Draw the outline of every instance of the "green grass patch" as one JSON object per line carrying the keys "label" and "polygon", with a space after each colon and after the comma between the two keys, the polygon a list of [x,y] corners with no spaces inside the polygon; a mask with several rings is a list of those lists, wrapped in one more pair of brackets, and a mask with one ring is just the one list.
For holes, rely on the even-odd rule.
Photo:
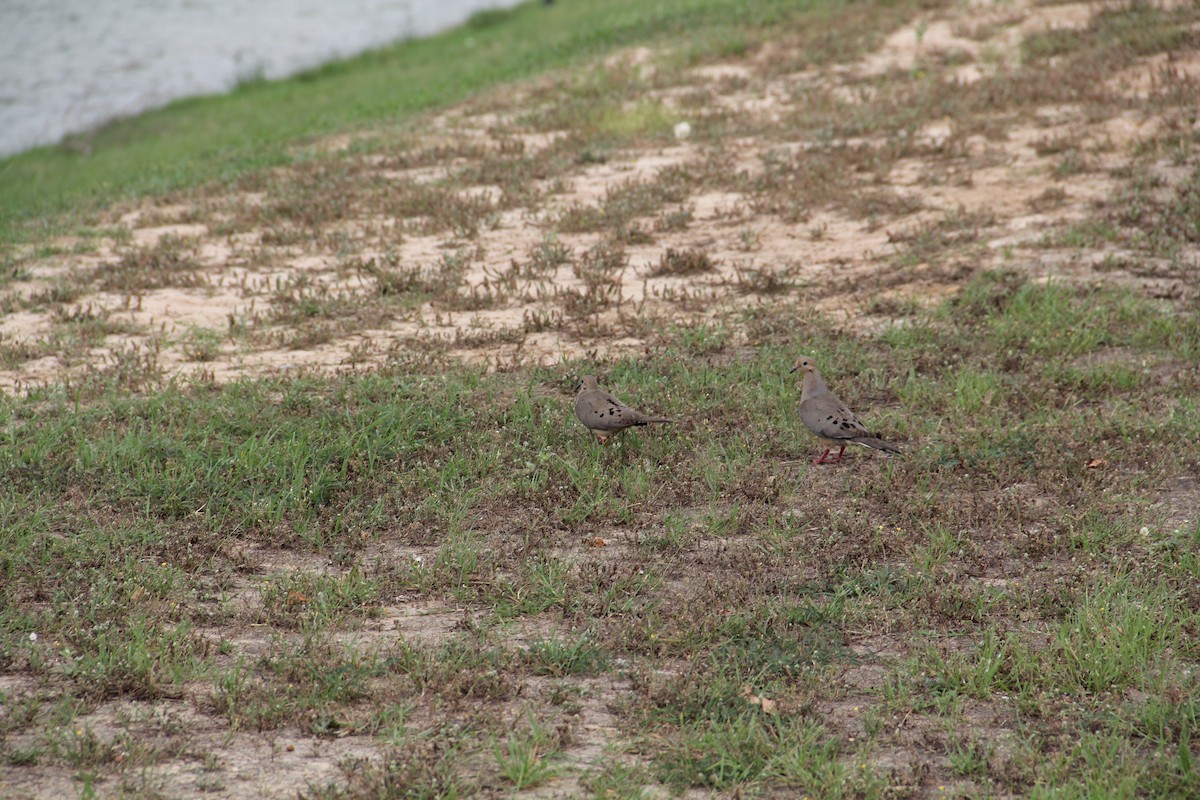
{"label": "green grass patch", "polygon": [[[449,791],[550,786],[572,770],[579,715],[608,710],[636,761],[586,780],[635,797],[643,787],[874,797],[910,779],[876,766],[876,756],[903,747],[909,724],[947,739],[939,780],[986,780],[1008,792],[1089,791],[1101,769],[1114,770],[1120,790],[1159,796],[1191,789],[1196,702],[1198,527],[1169,528],[1158,476],[1189,476],[1200,419],[1195,372],[1183,367],[1194,326],[1172,308],[1119,289],[1038,284],[997,272],[971,281],[954,300],[874,336],[849,335],[804,312],[759,308],[708,326],[662,329],[640,357],[589,366],[625,398],[677,419],[675,426],[629,432],[602,448],[572,419],[572,373],[583,364],[495,373],[400,366],[364,375],[186,383],[58,387],[0,401],[0,576],[0,664],[44,683],[66,723],[115,698],[165,702],[205,685],[206,709],[242,735],[297,727],[310,737],[366,736],[419,760],[383,763],[328,790],[371,792],[403,777]],[[829,384],[876,426],[907,443],[904,459],[865,453],[837,468],[809,465],[814,445],[795,419],[797,341],[823,365]],[[11,766],[84,763],[103,776],[124,744],[93,729],[93,737],[15,744],[1,754]],[[12,695],[1,723],[9,734],[41,730],[48,701]],[[433,718],[452,726],[456,766],[421,748]],[[982,706],[996,723],[992,741],[960,735],[958,720]],[[733,332],[753,330],[763,345],[746,354]]]}

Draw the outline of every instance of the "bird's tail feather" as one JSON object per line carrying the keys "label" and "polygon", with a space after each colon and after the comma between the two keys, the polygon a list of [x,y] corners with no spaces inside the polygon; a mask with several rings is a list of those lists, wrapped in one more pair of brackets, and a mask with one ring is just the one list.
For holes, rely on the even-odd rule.
{"label": "bird's tail feather", "polygon": [[641,425],[655,423],[673,423],[672,419],[660,417],[644,417],[637,423]]}
{"label": "bird's tail feather", "polygon": [[903,454],[899,446],[876,437],[857,437],[852,441],[867,447],[898,455]]}

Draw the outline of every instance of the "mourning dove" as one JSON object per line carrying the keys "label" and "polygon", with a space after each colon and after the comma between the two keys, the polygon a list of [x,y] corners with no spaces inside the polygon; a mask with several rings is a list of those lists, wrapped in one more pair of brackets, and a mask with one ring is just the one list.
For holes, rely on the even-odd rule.
{"label": "mourning dove", "polygon": [[628,406],[612,395],[600,389],[594,376],[589,375],[583,377],[580,391],[575,400],[575,413],[580,422],[593,432],[602,445],[609,436],[634,426],[641,426],[652,423],[670,423],[670,419],[650,416]]}
{"label": "mourning dove", "polygon": [[853,443],[895,454],[902,453],[898,446],[872,435],[838,397],[828,389],[811,358],[801,357],[790,372],[803,371],[803,379],[799,413],[801,420],[826,448],[823,454],[812,463],[823,464],[834,446],[840,448],[835,461],[840,462],[847,444]]}

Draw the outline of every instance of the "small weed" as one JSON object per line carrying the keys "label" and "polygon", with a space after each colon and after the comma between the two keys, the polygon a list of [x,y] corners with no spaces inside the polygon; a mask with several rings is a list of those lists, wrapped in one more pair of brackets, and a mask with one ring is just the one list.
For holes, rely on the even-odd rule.
{"label": "small weed", "polygon": [[524,729],[510,734],[503,743],[497,742],[493,748],[501,776],[512,785],[514,792],[535,787],[558,775],[558,768],[552,761],[561,748],[555,733],[530,716]]}
{"label": "small weed", "polygon": [[658,266],[651,271],[650,275],[655,277],[666,276],[683,276],[713,271],[717,267],[705,252],[693,249],[681,251],[668,248],[661,257]]}
{"label": "small weed", "polygon": [[191,327],[185,335],[183,345],[183,350],[185,357],[192,361],[207,362],[214,360],[222,352],[223,335],[219,332],[208,328],[198,327]]}
{"label": "small weed", "polygon": [[134,295],[162,288],[188,288],[206,286],[210,280],[195,257],[193,241],[166,234],[155,245],[135,247],[131,249],[116,262],[98,269],[96,275],[98,288],[104,291],[111,291]]}
{"label": "small weed", "polygon": [[793,285],[789,280],[789,276],[792,270],[789,266],[777,267],[765,267],[735,266],[732,284],[740,294],[771,295],[781,293],[790,289]]}
{"label": "small weed", "polygon": [[535,642],[530,645],[527,657],[535,673],[557,677],[595,674],[607,668],[608,659],[605,653],[595,644],[592,636],[586,633],[573,640],[548,639]]}

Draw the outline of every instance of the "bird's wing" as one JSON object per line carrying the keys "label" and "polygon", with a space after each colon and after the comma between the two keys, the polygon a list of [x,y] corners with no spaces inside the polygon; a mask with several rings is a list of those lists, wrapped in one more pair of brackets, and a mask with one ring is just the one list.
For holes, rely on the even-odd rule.
{"label": "bird's wing", "polygon": [[816,435],[831,440],[849,440],[862,436],[872,436],[858,419],[835,395],[826,394],[819,397],[810,399],[800,404],[800,417],[805,426]]}
{"label": "bird's wing", "polygon": [[576,400],[576,414],[580,421],[589,429],[603,431],[616,431],[640,424],[645,420],[644,415],[625,404],[610,394],[601,390],[582,392]]}

